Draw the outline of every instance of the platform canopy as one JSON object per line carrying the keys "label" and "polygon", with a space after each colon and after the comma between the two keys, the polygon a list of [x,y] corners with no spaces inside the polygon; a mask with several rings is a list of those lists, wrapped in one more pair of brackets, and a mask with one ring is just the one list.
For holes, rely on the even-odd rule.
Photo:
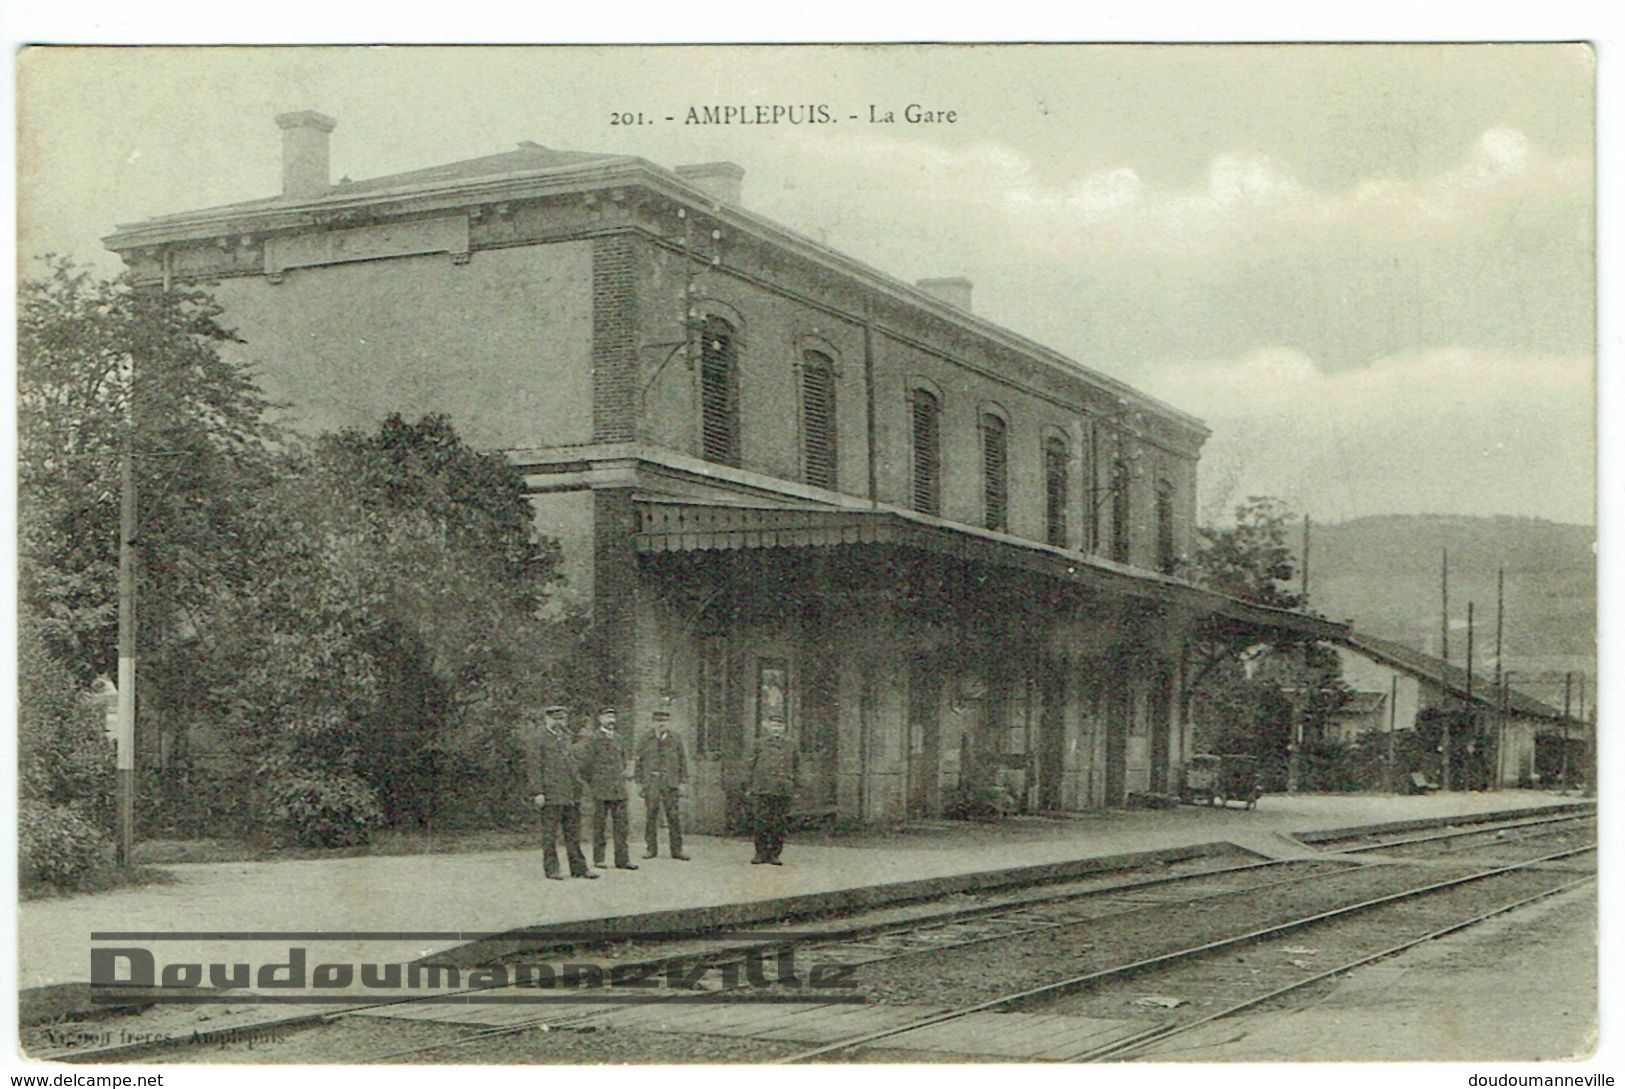
{"label": "platform canopy", "polygon": [[638,524],[634,546],[641,555],[783,549],[833,549],[871,545],[886,545],[1003,569],[1022,571],[1082,589],[1166,604],[1202,617],[1204,623],[1231,635],[1251,631],[1261,638],[1347,639],[1349,626],[1303,612],[1268,607],[1234,598],[1179,578],[995,532],[984,531],[893,508],[836,508],[761,502],[720,502],[646,496],[637,498]]}

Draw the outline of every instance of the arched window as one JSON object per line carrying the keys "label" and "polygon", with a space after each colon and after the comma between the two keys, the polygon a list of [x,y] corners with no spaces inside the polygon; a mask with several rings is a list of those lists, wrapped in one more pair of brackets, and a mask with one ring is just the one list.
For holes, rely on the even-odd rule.
{"label": "arched window", "polygon": [[1001,417],[992,413],[982,413],[981,420],[984,508],[984,523],[987,529],[1002,531],[1008,530],[1008,460],[1007,425]]}
{"label": "arched window", "polygon": [[1177,560],[1174,533],[1174,493],[1172,483],[1165,479],[1159,479],[1156,490],[1156,544],[1158,569],[1164,573],[1173,573]]}
{"label": "arched window", "polygon": [[912,423],[912,481],[911,494],[913,509],[918,512],[933,515],[940,515],[940,425],[941,407],[937,396],[922,388],[916,388],[911,392],[910,399]]}
{"label": "arched window", "polygon": [[702,455],[705,460],[732,466],[739,465],[737,354],[737,339],[733,325],[723,318],[713,315],[706,319],[702,334],[700,375],[702,414]]}
{"label": "arched window", "polygon": [[833,490],[837,482],[836,403],[833,359],[825,353],[808,349],[802,353],[801,382],[801,411],[804,477],[807,484]]}
{"label": "arched window", "polygon": [[1068,544],[1067,505],[1069,486],[1069,453],[1067,445],[1062,438],[1052,437],[1046,440],[1044,447],[1045,513],[1046,540],[1050,545],[1064,547]]}
{"label": "arched window", "polygon": [[1130,496],[1131,468],[1127,459],[1119,458],[1114,462],[1111,481],[1112,534],[1111,543],[1111,559],[1121,562],[1128,562],[1130,557]]}

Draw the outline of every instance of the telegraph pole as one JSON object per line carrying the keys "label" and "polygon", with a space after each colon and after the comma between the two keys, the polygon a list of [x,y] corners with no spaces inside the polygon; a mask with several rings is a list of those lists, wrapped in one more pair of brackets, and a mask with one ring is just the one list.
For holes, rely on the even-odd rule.
{"label": "telegraph pole", "polygon": [[1392,793],[1394,789],[1393,773],[1394,765],[1394,747],[1397,710],[1397,672],[1391,675],[1391,687],[1389,713],[1389,725],[1386,750],[1385,777],[1386,792]]}
{"label": "telegraph pole", "polygon": [[1561,758],[1561,774],[1565,789],[1568,785],[1570,773],[1568,744],[1569,738],[1569,724],[1571,713],[1571,699],[1573,672],[1565,672],[1564,681],[1563,727],[1563,738]]}
{"label": "telegraph pole", "polygon": [[[1474,603],[1469,600],[1467,615],[1466,678],[1465,700],[1466,718],[1468,733],[1466,743],[1469,758],[1476,752],[1477,728],[1477,711],[1473,703],[1474,631]],[[1472,762],[1470,759],[1464,770],[1468,777],[1465,785],[1468,790],[1472,788]]]}
{"label": "telegraph pole", "polygon": [[1504,782],[1503,752],[1508,714],[1508,703],[1505,676],[1503,669],[1504,595],[1504,567],[1498,568],[1497,581],[1496,644],[1495,654],[1494,687],[1500,690],[1499,712],[1496,718],[1495,753],[1492,789],[1498,789]]}
{"label": "telegraph pole", "polygon": [[1495,680],[1498,686],[1502,675],[1503,636],[1504,630],[1504,568],[1498,569],[1497,586],[1496,642]]}
{"label": "telegraph pole", "polygon": [[118,566],[118,679],[116,712],[117,734],[116,765],[118,860],[124,867],[132,864],[134,832],[136,663],[136,560],[134,547],[137,525],[137,499],[133,449],[135,366],[132,354],[127,395],[125,427],[120,450],[120,512]]}
{"label": "telegraph pole", "polygon": [[1578,696],[1579,702],[1579,715],[1583,725],[1586,757],[1584,771],[1586,782],[1585,796],[1594,797],[1596,793],[1597,766],[1595,716],[1595,707],[1589,720],[1586,716],[1586,675],[1582,670],[1579,674]]}
{"label": "telegraph pole", "polygon": [[1451,727],[1449,707],[1449,678],[1448,674],[1449,646],[1448,550],[1443,548],[1441,570],[1441,640],[1440,651],[1441,663],[1440,678],[1441,746],[1441,785],[1443,790],[1449,791],[1452,785],[1451,764]]}
{"label": "telegraph pole", "polygon": [[1311,515],[1306,512],[1304,516],[1302,556],[1302,583],[1300,607],[1307,607],[1309,601],[1310,579]]}

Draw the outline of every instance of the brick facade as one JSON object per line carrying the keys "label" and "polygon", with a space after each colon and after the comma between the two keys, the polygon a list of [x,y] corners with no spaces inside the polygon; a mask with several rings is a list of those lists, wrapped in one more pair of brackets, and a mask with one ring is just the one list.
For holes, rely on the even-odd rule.
{"label": "brick facade", "polygon": [[592,246],[592,433],[594,442],[627,442],[636,439],[639,392],[637,266],[634,240],[624,233],[594,239]]}

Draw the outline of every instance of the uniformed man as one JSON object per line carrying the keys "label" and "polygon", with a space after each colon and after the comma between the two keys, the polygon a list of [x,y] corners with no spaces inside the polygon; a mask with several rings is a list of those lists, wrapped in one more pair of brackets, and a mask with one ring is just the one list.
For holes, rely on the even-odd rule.
{"label": "uniformed man", "polygon": [[640,741],[636,756],[636,777],[640,784],[646,812],[645,831],[646,847],[645,858],[657,858],[659,816],[663,810],[666,818],[672,859],[685,861],[690,859],[683,851],[682,830],[679,809],[681,793],[686,789],[687,777],[686,754],[681,739],[670,730],[670,712],[659,708],[652,713],[653,727]]}
{"label": "uniformed man", "polygon": [[550,880],[562,880],[557,850],[559,837],[563,838],[571,876],[592,879],[598,876],[588,869],[580,844],[580,810],[581,782],[568,735],[565,708],[555,704],[544,708],[541,724],[530,718],[520,728],[520,742],[528,788],[541,815],[544,846],[544,874]]}
{"label": "uniformed man", "polygon": [[797,776],[798,754],[786,735],[786,725],[782,714],[769,712],[764,723],[764,733],[753,745],[747,764],[747,792],[751,796],[754,828],[755,853],[751,864],[783,865],[780,859],[787,827],[790,802]]}
{"label": "uniformed man", "polygon": [[581,771],[592,810],[593,858],[595,867],[605,868],[607,822],[613,825],[615,867],[633,871],[638,867],[630,862],[627,827],[627,780],[629,776],[626,749],[617,733],[615,709],[606,707],[599,713],[597,728],[578,744]]}

